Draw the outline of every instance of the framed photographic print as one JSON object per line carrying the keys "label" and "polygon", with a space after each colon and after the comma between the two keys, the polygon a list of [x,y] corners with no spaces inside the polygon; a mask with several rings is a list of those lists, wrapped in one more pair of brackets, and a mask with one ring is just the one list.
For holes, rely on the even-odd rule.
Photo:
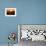
{"label": "framed photographic print", "polygon": [[38,41],[46,41],[46,25],[42,24],[19,24],[18,27],[18,39],[19,37],[18,41],[20,42],[21,40],[25,40]]}
{"label": "framed photographic print", "polygon": [[11,16],[9,17],[16,16],[16,8],[5,8],[5,16]]}

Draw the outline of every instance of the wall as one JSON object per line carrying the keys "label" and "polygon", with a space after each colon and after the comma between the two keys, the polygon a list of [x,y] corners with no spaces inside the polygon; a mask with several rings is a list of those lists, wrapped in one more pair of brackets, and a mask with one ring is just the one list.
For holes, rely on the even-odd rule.
{"label": "wall", "polygon": [[[18,31],[17,30],[17,24],[46,24],[46,0],[16,0],[13,2],[9,2],[9,0],[1,0],[0,3],[1,1],[0,6],[0,44],[7,44],[8,42],[7,35],[8,37],[9,32],[12,32],[10,31],[15,32],[16,32],[16,35]],[[16,7],[17,9],[17,16],[15,17],[5,17],[4,11],[6,10],[4,9],[8,7]],[[16,38],[16,42],[17,44],[17,40]]]}

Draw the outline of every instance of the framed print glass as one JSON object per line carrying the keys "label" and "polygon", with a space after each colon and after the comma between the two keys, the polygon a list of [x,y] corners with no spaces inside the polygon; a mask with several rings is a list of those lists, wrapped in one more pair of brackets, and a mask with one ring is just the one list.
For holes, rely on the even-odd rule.
{"label": "framed print glass", "polygon": [[[21,40],[31,40],[31,41],[46,41],[46,25],[45,25],[44,24],[42,25],[42,24],[41,25],[40,24],[35,24],[35,25],[34,24],[20,24],[20,25],[18,25],[18,33],[19,35],[18,35],[18,38],[19,38],[19,43]],[[19,33],[20,33],[20,34]],[[20,36],[20,37],[19,37]]]}

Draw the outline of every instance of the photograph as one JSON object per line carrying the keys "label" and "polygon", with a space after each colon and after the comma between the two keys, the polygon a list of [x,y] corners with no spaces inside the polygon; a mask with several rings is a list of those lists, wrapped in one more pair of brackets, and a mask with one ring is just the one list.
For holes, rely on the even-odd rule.
{"label": "photograph", "polygon": [[34,24],[19,24],[18,27],[18,41],[20,42],[20,46],[27,46],[25,45],[31,46],[32,42],[33,44],[36,43],[36,44],[40,42],[45,42],[46,40],[46,25]]}
{"label": "photograph", "polygon": [[16,16],[16,8],[5,8],[5,16]]}

